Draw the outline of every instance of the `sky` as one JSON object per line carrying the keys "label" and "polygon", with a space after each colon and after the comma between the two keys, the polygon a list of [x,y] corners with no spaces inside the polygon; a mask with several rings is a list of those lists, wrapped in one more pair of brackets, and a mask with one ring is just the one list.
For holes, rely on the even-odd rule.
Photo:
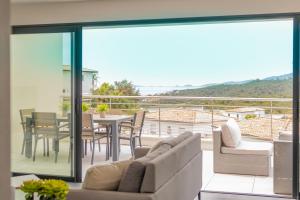
{"label": "sky", "polygon": [[125,79],[132,81],[135,85],[152,86],[162,86],[191,85],[198,86],[211,83],[220,83],[230,81],[240,81],[290,73],[292,72],[292,39],[293,33],[292,24],[292,20],[279,20],[271,21],[199,24],[173,25],[138,27],[106,28],[101,28],[85,29],[83,32],[83,66],[87,68],[95,69],[99,71],[99,83],[119,81]]}

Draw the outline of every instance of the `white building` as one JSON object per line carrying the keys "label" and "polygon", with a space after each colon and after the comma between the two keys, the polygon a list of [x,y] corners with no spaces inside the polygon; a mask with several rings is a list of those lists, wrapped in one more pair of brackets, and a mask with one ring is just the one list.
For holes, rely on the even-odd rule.
{"label": "white building", "polygon": [[243,120],[248,115],[252,115],[259,118],[260,117],[265,117],[265,110],[261,108],[255,107],[244,107],[242,108],[238,108],[227,110],[225,111],[225,115],[229,117],[234,118],[238,120]]}
{"label": "white building", "polygon": [[[96,70],[85,68],[83,68],[82,73],[82,94],[85,95],[91,95],[92,93],[97,87],[98,71]],[[68,65],[64,65],[63,68],[63,81],[64,79],[63,88],[63,94],[66,95],[70,95],[70,76],[71,78],[70,70],[70,66]]]}

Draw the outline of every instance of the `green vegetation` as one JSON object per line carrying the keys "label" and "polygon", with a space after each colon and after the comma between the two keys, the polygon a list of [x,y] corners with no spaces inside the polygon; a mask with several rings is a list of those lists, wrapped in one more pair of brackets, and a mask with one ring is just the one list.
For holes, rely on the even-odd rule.
{"label": "green vegetation", "polygon": [[255,80],[242,84],[222,84],[205,87],[196,89],[178,90],[166,93],[163,95],[178,96],[193,96],[216,97],[240,97],[263,98],[292,98],[292,79],[287,79],[285,80]]}
{"label": "green vegetation", "polygon": [[255,119],[256,117],[256,115],[254,114],[247,114],[245,117],[246,120]]}
{"label": "green vegetation", "polygon": [[83,102],[82,105],[82,112],[87,112],[90,108],[90,107],[87,103]]}
{"label": "green vegetation", "polygon": [[23,183],[20,188],[25,194],[25,199],[28,200],[33,200],[33,198],[35,193],[37,194],[40,200],[65,200],[69,190],[68,184],[61,180],[52,180],[48,179],[50,180],[32,180],[23,182]]}
{"label": "green vegetation", "polygon": [[[110,84],[106,82],[100,85],[100,87],[96,89],[93,93],[95,95],[99,95],[120,96],[139,96],[140,94],[139,92],[132,83],[132,82],[125,80],[121,80],[123,81],[115,81],[114,84]],[[101,98],[97,99],[93,99],[91,103],[94,106],[99,104],[100,103],[104,103],[106,104],[111,103],[112,110],[113,109],[119,109],[126,110],[129,112],[138,108],[138,100],[129,98],[115,98],[117,99],[112,98],[110,103],[109,99]]]}
{"label": "green vegetation", "polygon": [[[238,84],[220,84],[206,87],[202,88],[181,90],[177,90],[169,92],[162,94],[164,96],[179,96],[202,97],[237,97],[260,98],[292,98],[292,77],[287,79],[258,80],[249,81],[249,82]],[[162,100],[161,103],[164,104],[171,104],[204,105],[214,105],[214,109],[226,109],[225,105],[226,106],[249,106],[270,107],[271,103],[268,101],[242,101],[232,100],[228,101],[222,100]],[[291,102],[273,102],[272,107],[278,107],[291,108],[292,104]],[[273,109],[272,113],[291,113],[291,110],[287,109]],[[266,109],[266,113],[270,113],[271,111],[270,109]]]}
{"label": "green vegetation", "polygon": [[109,108],[107,104],[99,104],[96,109],[96,112],[101,113],[108,111]]}
{"label": "green vegetation", "polygon": [[71,103],[68,101],[64,101],[61,106],[63,116],[67,116],[66,115],[71,109]]}

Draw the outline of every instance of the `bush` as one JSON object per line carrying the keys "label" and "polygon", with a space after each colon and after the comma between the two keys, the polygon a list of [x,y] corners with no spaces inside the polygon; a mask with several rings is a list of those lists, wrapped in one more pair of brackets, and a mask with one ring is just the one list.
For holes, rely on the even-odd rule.
{"label": "bush", "polygon": [[25,199],[28,200],[32,200],[35,193],[37,194],[40,200],[66,200],[66,197],[69,191],[69,187],[64,181],[60,180],[54,180],[48,179],[50,180],[36,180],[24,181],[20,188],[25,194]]}
{"label": "bush", "polygon": [[256,115],[254,114],[247,114],[245,117],[246,120],[252,119],[256,118]]}

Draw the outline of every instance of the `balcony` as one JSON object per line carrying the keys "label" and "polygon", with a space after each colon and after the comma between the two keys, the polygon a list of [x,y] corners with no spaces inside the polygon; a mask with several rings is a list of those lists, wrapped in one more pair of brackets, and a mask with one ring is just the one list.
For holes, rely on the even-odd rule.
{"label": "balcony", "polygon": [[[272,174],[269,176],[255,176],[220,174],[214,174],[213,169],[212,131],[230,118],[235,118],[241,129],[243,140],[271,142],[282,132],[287,133],[292,133],[292,100],[281,98],[241,98],[219,97],[188,97],[166,96],[83,96],[83,103],[89,105],[90,109],[89,112],[95,112],[93,108],[100,104],[107,103],[110,109],[109,114],[133,114],[136,110],[141,109],[146,110],[146,115],[142,135],[142,143],[146,146],[151,146],[162,138],[179,135],[186,131],[190,131],[201,134],[202,138],[203,160],[203,190],[211,191],[232,192],[273,195],[273,179]],[[26,158],[18,152],[13,152],[12,160],[13,168],[17,171],[21,171],[25,168],[34,172],[60,174],[68,176],[70,172],[70,163],[68,163],[69,144],[70,140],[67,138],[61,142],[58,162],[54,164],[52,154],[48,157],[43,156],[42,151],[43,146],[39,143],[38,150],[38,154],[35,162]],[[102,151],[98,151],[98,147],[96,147],[95,164],[99,164],[105,162],[105,144],[101,144]],[[121,150],[120,159],[125,159],[130,157],[130,149],[127,143],[122,143]],[[90,165],[91,152],[88,151],[88,155],[83,158],[83,176]],[[70,97],[62,97],[62,102],[68,102]],[[15,144],[21,146],[22,139],[20,137]],[[62,111],[62,115],[66,114]]]}

